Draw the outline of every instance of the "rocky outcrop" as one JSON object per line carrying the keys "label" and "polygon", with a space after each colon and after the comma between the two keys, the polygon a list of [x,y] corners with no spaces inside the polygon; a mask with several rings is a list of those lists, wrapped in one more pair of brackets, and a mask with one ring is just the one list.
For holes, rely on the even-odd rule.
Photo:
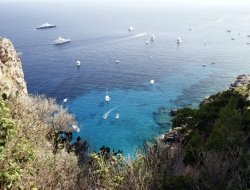
{"label": "rocky outcrop", "polygon": [[235,81],[230,85],[230,89],[234,89],[238,87],[247,87],[250,83],[250,75],[246,75],[245,74],[237,76]]}
{"label": "rocky outcrop", "polygon": [[10,40],[3,38],[0,37],[0,96],[4,99],[6,99],[10,97],[22,96],[26,96],[27,94],[27,89],[26,84],[24,80],[24,76],[21,62],[15,50],[13,45]]}

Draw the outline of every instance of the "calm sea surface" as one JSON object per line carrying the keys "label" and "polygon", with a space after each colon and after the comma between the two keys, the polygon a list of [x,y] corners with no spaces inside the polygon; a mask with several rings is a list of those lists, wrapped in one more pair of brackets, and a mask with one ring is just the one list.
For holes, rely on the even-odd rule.
{"label": "calm sea surface", "polygon": [[[170,126],[162,127],[158,126],[153,118],[153,112],[157,112],[160,107],[164,107],[168,109],[186,106],[196,106],[202,98],[213,93],[226,89],[238,74],[250,73],[250,45],[246,45],[250,40],[247,36],[250,32],[250,15],[249,8],[207,7],[187,7],[150,4],[136,4],[135,6],[116,3],[115,5],[102,3],[96,4],[82,3],[78,4],[64,3],[60,4],[52,3],[48,4],[36,3],[0,3],[0,36],[11,39],[17,50],[23,53],[21,57],[29,92],[33,94],[45,94],[50,97],[54,97],[61,105],[64,98],[68,98],[68,102],[64,106],[75,115],[81,130],[75,137],[79,135],[88,141],[92,149],[97,149],[104,144],[112,149],[120,149],[127,153],[131,153],[145,142],[168,130]],[[51,44],[59,35],[71,38],[73,42],[60,46],[55,46]],[[57,24],[56,28],[45,30],[34,29],[46,21]],[[109,103],[103,101],[107,91],[111,99]],[[175,44],[178,36],[182,37],[183,43],[179,45]],[[130,33],[127,29],[131,24],[136,29]],[[150,43],[151,33],[156,36],[155,41]],[[81,61],[80,69],[76,67],[77,59]],[[155,85],[150,85],[150,79],[155,79]],[[103,115],[111,110],[106,119],[103,119]],[[120,114],[119,120],[115,116],[116,112]],[[227,28],[233,31],[230,33],[226,32]],[[116,60],[121,61],[116,64]]]}

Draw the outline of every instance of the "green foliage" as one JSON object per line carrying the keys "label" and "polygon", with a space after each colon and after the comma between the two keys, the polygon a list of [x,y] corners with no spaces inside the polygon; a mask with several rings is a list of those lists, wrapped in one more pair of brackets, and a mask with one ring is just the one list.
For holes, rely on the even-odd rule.
{"label": "green foliage", "polygon": [[90,156],[91,167],[91,171],[90,171],[96,180],[99,187],[105,188],[114,189],[119,186],[122,182],[124,178],[123,174],[119,172],[119,168],[122,166],[124,157],[120,154],[114,155],[110,154],[107,158],[107,155],[103,156],[102,154],[98,153],[91,153]]}
{"label": "green foliage", "polygon": [[0,186],[6,189],[12,189],[17,181],[21,181],[22,175],[22,164],[31,161],[33,158],[33,150],[28,141],[24,138],[17,138],[17,130],[15,127],[15,122],[11,118],[9,111],[3,100],[0,100]]}

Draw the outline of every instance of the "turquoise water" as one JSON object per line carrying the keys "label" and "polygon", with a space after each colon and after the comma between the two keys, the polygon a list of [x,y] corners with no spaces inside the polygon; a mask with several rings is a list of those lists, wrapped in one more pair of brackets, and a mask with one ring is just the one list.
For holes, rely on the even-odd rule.
{"label": "turquoise water", "polygon": [[[23,53],[21,57],[29,92],[33,94],[45,94],[50,97],[54,97],[61,105],[64,98],[68,98],[68,102],[64,106],[75,115],[81,131],[73,135],[75,138],[79,135],[90,143],[91,149],[97,149],[104,145],[108,146],[112,149],[121,149],[127,154],[132,153],[137,148],[142,146],[145,141],[152,139],[168,130],[170,126],[162,127],[158,126],[153,118],[153,113],[158,111],[161,106],[168,109],[186,106],[195,106],[206,96],[227,88],[237,75],[243,73],[249,73],[250,55],[249,57],[250,45],[246,44],[250,39],[246,37],[250,32],[248,7],[179,7],[162,4],[149,3],[145,4],[113,4],[99,3],[99,6],[88,2],[71,4],[63,1],[59,9],[56,3],[47,4],[43,3],[6,3],[0,2],[1,21],[0,35],[11,39],[14,43],[17,50]],[[73,42],[60,46],[54,46],[50,43],[60,35],[71,38]],[[57,24],[57,28],[39,31],[34,28],[46,21]],[[155,34],[156,38],[154,42],[146,45],[145,41],[150,39],[151,34]],[[107,89],[112,100],[108,103],[104,101]],[[103,119],[103,114],[113,108],[117,108],[108,115],[107,119]],[[135,30],[131,34],[126,30],[131,25],[135,26]],[[183,43],[179,45],[175,44],[178,36],[182,37]],[[81,60],[81,65],[78,69],[75,64],[77,60]],[[150,79],[155,79],[155,85],[150,85]],[[115,118],[116,111],[120,113],[120,119]],[[232,33],[227,33],[226,29],[231,29]],[[114,63],[119,58],[120,64]],[[172,118],[168,117],[169,123]],[[206,63],[206,67],[201,66]],[[236,40],[232,41],[233,36]]]}

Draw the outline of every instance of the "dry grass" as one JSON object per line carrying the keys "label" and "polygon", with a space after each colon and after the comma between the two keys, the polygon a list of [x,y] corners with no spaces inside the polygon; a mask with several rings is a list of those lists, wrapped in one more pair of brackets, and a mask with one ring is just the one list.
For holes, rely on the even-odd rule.
{"label": "dry grass", "polygon": [[79,172],[77,157],[72,153],[68,153],[63,149],[54,154],[53,151],[53,144],[49,142],[46,136],[50,133],[52,128],[56,131],[73,131],[72,126],[75,122],[74,117],[56,103],[54,99],[49,99],[43,96],[31,96],[10,100],[7,103],[13,119],[14,119],[17,130],[16,137],[9,143],[7,148],[9,149],[8,160],[15,159],[15,155],[11,155],[11,152],[18,152],[20,155],[20,150],[12,151],[18,148],[16,146],[21,140],[25,140],[25,149],[27,155],[27,149],[33,155],[31,159],[21,165],[22,172],[21,173],[21,179],[19,183],[17,183],[15,187],[21,187],[29,190],[31,187],[35,187],[39,189],[75,189],[77,182],[77,176]]}

